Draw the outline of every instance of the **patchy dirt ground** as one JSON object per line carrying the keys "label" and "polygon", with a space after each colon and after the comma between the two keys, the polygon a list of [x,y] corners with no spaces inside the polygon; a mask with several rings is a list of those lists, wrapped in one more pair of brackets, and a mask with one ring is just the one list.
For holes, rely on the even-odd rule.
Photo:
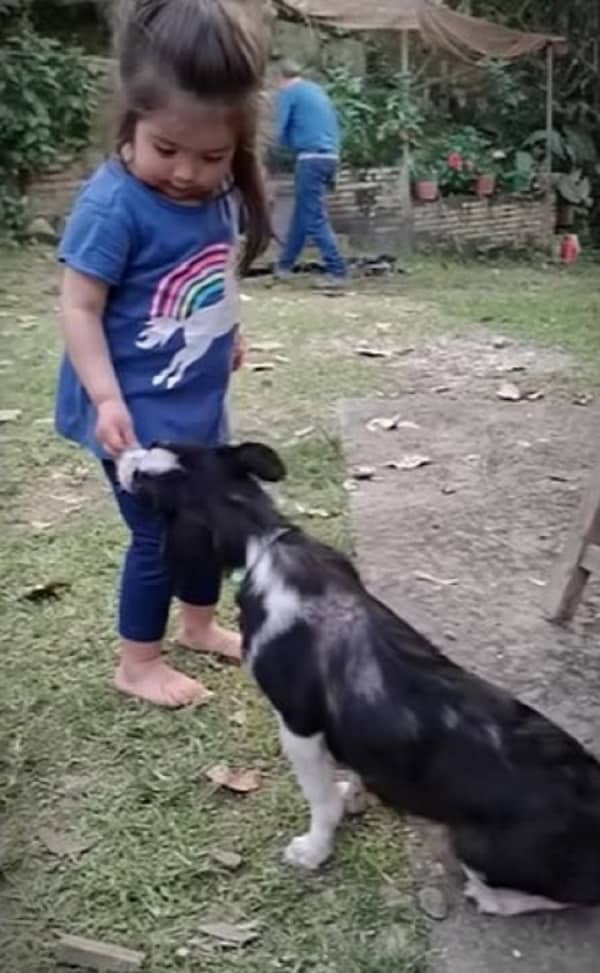
{"label": "patchy dirt ground", "polygon": [[[345,402],[342,408],[345,450],[349,464],[374,468],[374,479],[357,483],[351,494],[351,508],[359,565],[373,590],[458,662],[507,687],[571,731],[600,756],[600,584],[590,584],[574,623],[566,629],[551,625],[544,618],[541,606],[545,584],[597,457],[599,411],[556,399],[548,380],[557,367],[564,375],[570,364],[562,357],[484,336],[434,343],[429,350],[418,350],[406,368],[411,369],[413,394],[383,402],[376,399]],[[485,920],[461,903],[459,881],[439,832],[416,825],[412,837],[413,858],[419,883],[433,883],[449,901],[450,917],[431,926],[431,968],[442,973],[512,973],[520,965],[530,973],[595,972],[600,948],[600,927],[594,911],[559,917]],[[525,392],[546,391],[544,400],[499,400],[497,392],[508,376]],[[426,465],[404,470],[386,467],[386,463],[418,456],[429,459]],[[398,429],[368,428],[373,418],[399,417]],[[430,391],[440,381],[445,390]]]}

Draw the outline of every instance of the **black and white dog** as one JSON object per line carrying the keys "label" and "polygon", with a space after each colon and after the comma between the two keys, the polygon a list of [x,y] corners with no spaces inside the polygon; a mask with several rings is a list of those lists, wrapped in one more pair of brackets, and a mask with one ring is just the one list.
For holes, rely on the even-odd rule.
{"label": "black and white dog", "polygon": [[514,697],[459,667],[367,591],[348,558],[284,520],[260,482],[282,480],[286,470],[276,453],[262,444],[248,444],[210,449],[172,445],[125,453],[117,466],[122,487],[142,495],[166,516],[166,553],[175,568],[189,568],[208,551],[228,570],[244,569],[238,600],[245,662],[278,715],[282,744],[310,806],[310,830],[288,844],[286,860],[307,868],[316,868],[332,853],[336,828],[343,815],[347,789],[334,778],[336,764],[350,769],[389,806],[446,824],[467,878],[465,893],[483,912],[503,915],[600,903],[600,765],[575,739]]}

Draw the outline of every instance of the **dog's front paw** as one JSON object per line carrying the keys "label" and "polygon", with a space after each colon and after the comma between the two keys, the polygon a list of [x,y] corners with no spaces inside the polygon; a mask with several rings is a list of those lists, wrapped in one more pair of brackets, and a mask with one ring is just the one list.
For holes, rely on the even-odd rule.
{"label": "dog's front paw", "polygon": [[308,833],[294,838],[287,846],[284,853],[284,859],[287,863],[300,868],[311,870],[317,869],[329,856],[331,852],[331,847],[316,841]]}

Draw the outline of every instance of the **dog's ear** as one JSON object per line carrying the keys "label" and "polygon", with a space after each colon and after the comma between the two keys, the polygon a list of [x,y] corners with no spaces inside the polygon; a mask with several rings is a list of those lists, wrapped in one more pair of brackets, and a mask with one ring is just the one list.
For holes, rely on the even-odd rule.
{"label": "dog's ear", "polygon": [[237,469],[245,473],[249,473],[266,482],[278,482],[286,477],[286,469],[284,463],[274,450],[264,444],[247,442],[235,447],[230,447],[230,455]]}

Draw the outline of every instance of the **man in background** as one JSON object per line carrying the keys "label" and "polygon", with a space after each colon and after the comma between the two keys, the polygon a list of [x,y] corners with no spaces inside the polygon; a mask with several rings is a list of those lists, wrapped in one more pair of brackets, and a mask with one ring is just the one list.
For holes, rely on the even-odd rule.
{"label": "man in background", "polygon": [[327,94],[320,85],[303,78],[299,65],[291,61],[283,61],[280,67],[280,77],[276,101],[276,138],[278,147],[291,151],[295,158],[295,203],[287,238],[280,254],[276,276],[281,280],[289,276],[307,240],[312,241],[321,251],[327,274],[326,288],[343,289],[347,276],[347,267],[339,248],[329,220],[326,204],[326,195],[334,186],[339,160],[340,142],[339,127],[335,109]]}

